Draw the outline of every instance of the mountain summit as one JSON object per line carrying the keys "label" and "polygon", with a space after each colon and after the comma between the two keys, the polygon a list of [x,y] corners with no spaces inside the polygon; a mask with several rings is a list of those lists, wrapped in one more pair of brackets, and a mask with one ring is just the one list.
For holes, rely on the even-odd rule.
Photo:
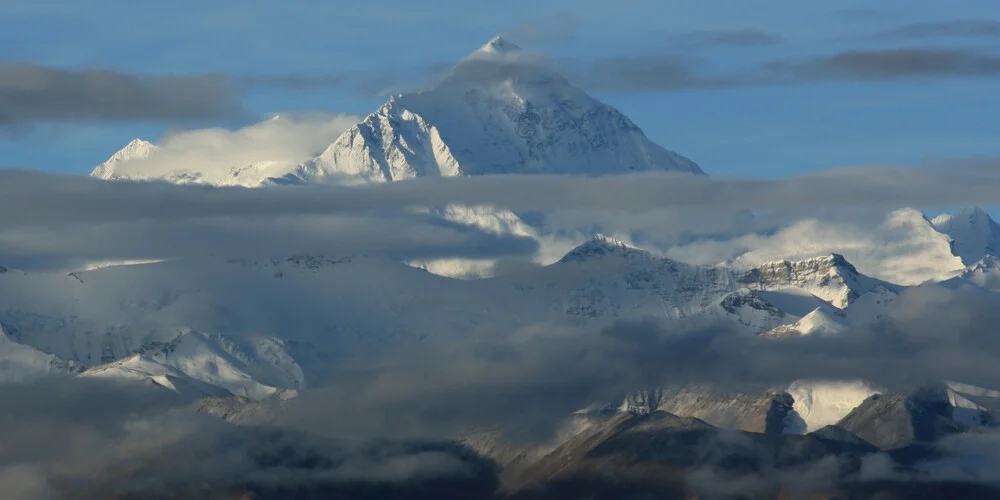
{"label": "mountain summit", "polygon": [[517,45],[507,40],[500,36],[496,36],[474,53],[482,53],[505,54],[521,52],[521,48]]}
{"label": "mountain summit", "polygon": [[[248,186],[275,183],[350,182],[384,182],[418,177],[499,174],[564,174],[599,175],[657,171],[675,171],[704,174],[693,161],[651,142],[633,122],[613,107],[596,100],[550,69],[551,64],[498,36],[457,63],[432,90],[394,96],[373,113],[341,135],[318,156],[299,165],[268,169],[269,178],[248,178]],[[96,169],[93,175],[108,179],[160,178],[177,182],[204,182],[229,176],[187,171],[183,176],[129,172],[121,166],[125,161],[118,155]],[[220,170],[228,171],[233,166],[219,165]]]}
{"label": "mountain summit", "polygon": [[435,89],[396,96],[339,138],[328,149],[297,172],[302,180],[347,174],[371,181],[391,181],[423,176],[548,173],[594,175],[657,171],[680,171],[698,174],[704,173],[695,163],[650,141],[634,123],[616,109],[593,98],[544,65],[544,61],[521,50],[499,36],[457,63]]}

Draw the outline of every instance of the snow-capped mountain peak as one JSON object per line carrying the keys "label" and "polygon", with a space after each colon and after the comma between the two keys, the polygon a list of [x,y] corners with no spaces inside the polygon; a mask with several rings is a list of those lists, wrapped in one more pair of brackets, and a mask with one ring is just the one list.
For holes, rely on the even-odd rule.
{"label": "snow-capped mountain peak", "polygon": [[579,261],[605,257],[612,255],[628,258],[643,257],[651,257],[650,253],[646,251],[609,236],[602,234],[596,234],[592,239],[578,246],[566,254],[560,261],[561,263]]}
{"label": "snow-capped mountain peak", "polygon": [[132,160],[147,158],[159,148],[152,143],[138,138],[131,140],[125,147],[115,153],[106,161],[98,166],[92,171],[91,176],[107,180],[112,180],[118,178],[117,172],[115,167],[119,164]]}
{"label": "snow-capped mountain peak", "polygon": [[157,147],[145,141],[132,143],[93,171],[93,176],[105,179],[130,178],[157,179],[178,182],[256,186],[271,184],[386,182],[421,177],[497,174],[557,174],[602,175],[656,171],[675,171],[704,174],[695,163],[650,141],[636,124],[614,108],[595,99],[557,73],[547,61],[519,48],[504,38],[496,37],[458,62],[436,87],[425,91],[393,96],[373,113],[343,133],[316,156],[305,161],[271,163],[272,158],[241,159],[240,163],[190,167],[186,165],[159,165],[155,168],[123,168],[129,161],[147,157]]}
{"label": "snow-capped mountain peak", "polygon": [[522,52],[521,47],[499,35],[493,38],[481,47],[475,52],[472,54],[509,54]]}
{"label": "snow-capped mountain peak", "polygon": [[613,108],[594,99],[536,59],[502,38],[496,38],[455,65],[437,87],[418,93],[395,96],[339,138],[319,156],[304,165],[296,174],[304,180],[347,177],[369,181],[391,181],[423,176],[445,176],[520,173],[579,174],[594,175],[661,170],[703,173],[696,164],[651,142],[633,122]]}

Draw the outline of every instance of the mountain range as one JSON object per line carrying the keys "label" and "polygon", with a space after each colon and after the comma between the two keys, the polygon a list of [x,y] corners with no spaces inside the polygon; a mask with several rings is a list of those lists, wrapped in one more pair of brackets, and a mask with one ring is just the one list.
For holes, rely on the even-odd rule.
{"label": "mountain range", "polygon": [[[339,366],[358,360],[394,355],[415,346],[444,346],[471,338],[510,338],[533,328],[599,331],[617,325],[653,320],[689,329],[720,329],[757,342],[793,342],[806,336],[832,337],[883,320],[901,294],[926,287],[1000,289],[1000,226],[982,209],[972,208],[930,219],[913,210],[895,212],[887,225],[935,249],[940,260],[931,263],[905,248],[892,265],[862,270],[841,253],[819,252],[763,258],[760,251],[715,264],[691,263],[602,234],[578,243],[553,262],[477,279],[456,279],[430,265],[400,262],[377,256],[302,254],[259,257],[224,255],[118,265],[68,273],[0,268],[0,381],[12,384],[54,376],[140,382],[191,401],[201,411],[238,424],[255,423],[306,391],[335,383]],[[754,471],[773,466],[770,460],[810,463],[834,455],[851,475],[862,469],[862,457],[889,450],[900,469],[926,452],[921,446],[944,437],[993,427],[999,392],[954,381],[934,381],[912,390],[887,389],[865,380],[797,380],[791,384],[740,392],[691,383],[634,388],[618,401],[598,401],[565,416],[566,433],[544,447],[509,444],[490,433],[456,436],[456,441],[500,466],[511,498],[566,498],[597,484],[586,478],[618,476],[606,499],[657,478],[651,492],[686,495],[680,476],[707,467]],[[269,189],[276,185],[381,183],[442,176],[536,174],[601,176],[661,171],[706,175],[696,163],[654,143],[620,111],[595,99],[510,42],[497,37],[462,60],[431,90],[394,96],[304,163],[266,157],[249,163],[193,171],[183,164],[149,169],[147,160],[159,154],[159,146],[136,138],[90,174],[108,181],[162,181]],[[497,207],[427,207],[446,220],[539,239],[543,229],[526,222],[529,218]],[[531,496],[539,484],[558,496]]]}

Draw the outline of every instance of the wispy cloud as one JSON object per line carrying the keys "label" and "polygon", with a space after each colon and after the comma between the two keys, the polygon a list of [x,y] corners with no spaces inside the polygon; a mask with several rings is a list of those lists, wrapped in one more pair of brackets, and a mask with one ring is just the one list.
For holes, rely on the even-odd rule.
{"label": "wispy cloud", "polygon": [[579,38],[582,22],[579,16],[573,12],[564,11],[550,14],[537,19],[529,20],[521,23],[508,30],[504,31],[501,35],[530,45],[535,44],[563,44],[575,41]]}
{"label": "wispy cloud", "polygon": [[[421,179],[383,185],[345,186],[273,186],[263,189],[229,188],[149,182],[108,182],[86,177],[11,170],[0,171],[0,249],[7,258],[30,259],[32,255],[69,259],[75,252],[91,259],[185,256],[257,246],[278,253],[300,246],[344,253],[372,253],[403,258],[527,256],[538,249],[531,239],[501,237],[446,222],[433,216],[416,214],[413,209],[450,205],[491,206],[522,212],[557,210],[590,214],[610,210],[619,212],[590,219],[591,224],[603,221],[612,226],[624,216],[641,222],[626,227],[656,232],[658,226],[633,214],[666,210],[706,211],[695,219],[729,235],[734,221],[726,212],[747,209],[794,209],[801,214],[848,208],[883,211],[903,207],[945,207],[970,204],[1000,204],[1000,174],[993,163],[986,161],[970,165],[951,165],[945,168],[853,167],[790,178],[769,180],[696,177],[682,174],[631,175],[594,178],[536,175],[522,175]],[[714,256],[756,243],[759,239],[726,241],[711,249]],[[254,243],[255,236],[267,235],[262,243]]]}
{"label": "wispy cloud", "polygon": [[979,77],[1000,75],[1000,56],[970,49],[912,48],[908,49],[871,50],[848,51],[800,62],[776,62],[765,66],[770,71],[776,71],[778,80],[797,81],[852,80],[873,81],[886,81],[913,78],[956,77]]}
{"label": "wispy cloud", "polygon": [[700,31],[681,34],[674,37],[676,42],[691,47],[711,47],[715,46],[728,47],[753,47],[779,45],[787,43],[786,39],[780,35],[763,31],[757,28],[748,27],[736,29]]}
{"label": "wispy cloud", "polygon": [[1000,56],[974,49],[908,48],[880,50],[852,50],[797,59],[772,59],[745,70],[730,73],[714,71],[707,60],[670,54],[612,58],[586,63],[566,63],[570,73],[578,76],[582,86],[601,90],[626,91],[707,90],[758,86],[795,85],[839,81],[883,82],[935,78],[977,78],[1000,76]]}
{"label": "wispy cloud", "polygon": [[241,102],[242,90],[226,77],[218,75],[162,76],[131,74],[111,69],[95,68],[54,68],[29,63],[0,61],[0,125],[11,125],[47,121],[157,121],[176,122],[243,119],[246,115]]}
{"label": "wispy cloud", "polygon": [[835,18],[851,21],[875,21],[884,19],[891,16],[887,11],[871,8],[850,8],[848,9],[842,9],[834,11],[830,15]]}
{"label": "wispy cloud", "polygon": [[176,177],[188,173],[223,172],[214,181],[225,184],[237,171],[257,173],[263,178],[269,171],[276,175],[282,175],[295,166],[315,156],[332,143],[343,133],[360,120],[359,116],[315,112],[311,113],[283,113],[260,122],[233,130],[219,127],[169,132],[157,141],[157,146],[148,157],[134,158],[116,163],[113,168],[117,174],[132,178],[149,178]]}
{"label": "wispy cloud", "polygon": [[896,40],[905,40],[950,37],[985,38],[1000,38],[1000,21],[987,19],[957,19],[952,20],[922,23],[902,26],[886,30],[871,37],[875,39]]}

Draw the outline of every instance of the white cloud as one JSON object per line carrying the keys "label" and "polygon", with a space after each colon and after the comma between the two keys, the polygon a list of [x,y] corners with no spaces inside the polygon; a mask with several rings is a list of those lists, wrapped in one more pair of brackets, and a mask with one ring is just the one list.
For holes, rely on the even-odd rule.
{"label": "white cloud", "polygon": [[257,185],[266,178],[283,176],[300,163],[318,154],[360,119],[355,115],[317,113],[303,114],[281,114],[264,121],[239,129],[211,128],[171,132],[163,137],[148,157],[131,159],[117,163],[114,168],[119,177],[144,179],[160,177],[175,178],[192,178],[197,176],[203,181],[221,185]]}
{"label": "white cloud", "polygon": [[754,265],[770,261],[805,258],[832,253],[842,254],[863,273],[899,284],[912,285],[936,278],[942,278],[963,267],[961,260],[951,253],[948,236],[934,230],[920,212],[909,208],[890,212],[883,220],[862,217],[835,220],[811,218],[802,219],[772,234],[746,234],[722,241],[701,241],[672,248],[666,253],[670,257],[691,263],[711,264],[734,258],[748,265]]}

